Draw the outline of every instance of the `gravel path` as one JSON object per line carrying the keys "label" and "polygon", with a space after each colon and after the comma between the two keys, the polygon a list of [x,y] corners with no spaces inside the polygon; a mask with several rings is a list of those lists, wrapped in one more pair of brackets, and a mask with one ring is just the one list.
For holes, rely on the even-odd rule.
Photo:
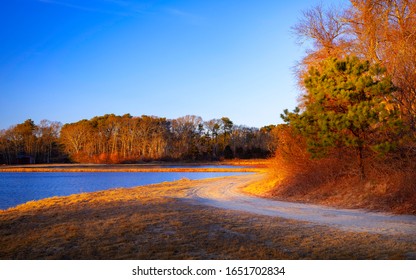
{"label": "gravel path", "polygon": [[263,215],[274,216],[304,221],[331,226],[347,231],[366,232],[384,234],[397,234],[416,235],[416,216],[408,215],[396,215],[384,213],[370,212],[362,210],[337,209],[335,208],[310,204],[285,202],[259,198],[244,194],[239,189],[256,180],[261,178],[262,174],[249,175],[226,177],[222,180],[218,180],[202,184],[188,192],[187,197],[192,203],[202,204],[219,208],[242,211]]}

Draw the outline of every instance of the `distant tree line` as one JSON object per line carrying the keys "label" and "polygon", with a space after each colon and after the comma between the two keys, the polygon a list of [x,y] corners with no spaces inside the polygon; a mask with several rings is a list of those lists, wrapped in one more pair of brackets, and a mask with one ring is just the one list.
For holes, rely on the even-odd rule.
{"label": "distant tree line", "polygon": [[90,163],[130,163],[157,160],[175,161],[180,160],[206,160],[264,158],[274,153],[275,149],[275,125],[270,125],[260,129],[246,126],[236,125],[227,117],[205,121],[201,117],[190,115],[171,120],[164,118],[152,116],[145,116],[135,117],[128,114],[121,116],[109,114],[63,125],[58,122],[42,121],[37,125],[30,119],[0,132],[0,163],[5,164],[30,163],[73,162]]}
{"label": "distant tree line", "polygon": [[30,119],[29,119],[24,122],[11,127],[10,129],[0,131],[0,163],[5,164],[28,163],[33,163],[37,162],[48,163],[63,160],[63,156],[61,152],[59,141],[59,134],[61,127],[61,123],[44,120],[37,125]]}

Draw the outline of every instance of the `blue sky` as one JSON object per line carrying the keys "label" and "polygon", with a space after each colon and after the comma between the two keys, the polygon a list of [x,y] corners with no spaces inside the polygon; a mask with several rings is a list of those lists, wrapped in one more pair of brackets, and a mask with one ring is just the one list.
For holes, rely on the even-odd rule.
{"label": "blue sky", "polygon": [[290,30],[301,15],[301,11],[323,1],[231,0],[135,1],[129,0],[2,0],[0,6],[0,130],[30,118],[37,123],[44,119],[66,123],[109,113],[121,115],[127,113],[137,116],[146,115],[174,118],[186,115],[199,115],[205,120],[227,116],[236,124],[259,127],[281,122],[279,115],[285,108],[292,109],[296,106],[296,99],[299,94],[292,70],[293,66],[305,54],[303,48],[295,44],[295,39]]}

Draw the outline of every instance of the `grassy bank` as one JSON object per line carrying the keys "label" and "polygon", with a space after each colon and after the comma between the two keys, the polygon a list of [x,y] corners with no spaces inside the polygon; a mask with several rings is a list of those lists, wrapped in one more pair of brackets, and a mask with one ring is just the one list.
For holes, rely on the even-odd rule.
{"label": "grassy bank", "polygon": [[[285,178],[282,179],[275,175],[271,175],[263,180],[246,187],[244,191],[248,194],[270,199],[317,204],[340,208],[355,209],[366,209],[366,210],[387,212],[397,214],[403,214],[416,215],[416,193],[413,187],[408,189],[406,185],[400,186],[400,179],[396,182],[392,183],[385,181],[381,183],[369,180],[364,182],[355,177],[348,177],[338,178],[321,182],[310,182],[313,175],[305,176],[302,174],[297,177]],[[414,185],[414,181],[410,184]]]}
{"label": "grassy bank", "polygon": [[68,168],[34,167],[18,167],[14,168],[6,168],[0,169],[0,172],[256,172],[259,170],[256,168],[188,168],[184,167],[174,168],[148,168],[144,167],[140,168],[122,168],[124,167],[116,168],[75,168],[77,167]]}
{"label": "grassy bank", "polygon": [[[159,162],[143,164],[43,164],[21,165],[8,165],[0,166],[0,172],[258,172],[266,169],[268,165],[268,160],[230,160],[232,161],[214,162],[186,163],[187,162]],[[234,166],[234,168],[227,168],[228,165]],[[205,167],[207,166],[214,166],[212,167]]]}
{"label": "grassy bank", "polygon": [[305,155],[301,155],[302,148],[293,153],[300,156],[295,160],[290,160],[281,156],[269,161],[267,170],[268,176],[263,180],[246,187],[244,191],[248,194],[271,199],[323,205],[340,208],[357,209],[362,209],[400,214],[416,215],[416,204],[415,163],[410,166],[396,162],[396,165],[379,163],[371,165],[368,161],[367,177],[363,179],[358,176],[353,161],[348,163],[343,162],[338,158],[311,160]]}
{"label": "grassy bank", "polygon": [[112,190],[74,195],[67,197],[56,197],[28,203],[0,212],[0,259],[7,259],[397,259],[416,258],[408,252],[416,252],[416,244],[406,236],[385,236],[373,234],[344,232],[324,226],[312,226],[308,223],[294,221],[194,205],[187,202],[185,193],[195,186],[221,179],[221,178],[196,181],[185,180],[142,187]]}

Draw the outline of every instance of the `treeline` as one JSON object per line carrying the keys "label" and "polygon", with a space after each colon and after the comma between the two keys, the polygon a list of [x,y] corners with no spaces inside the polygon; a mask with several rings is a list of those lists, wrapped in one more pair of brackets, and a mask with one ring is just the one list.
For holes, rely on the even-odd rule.
{"label": "treeline", "polygon": [[334,201],[348,192],[351,205],[369,207],[382,204],[398,211],[416,211],[416,9],[416,0],[351,0],[350,5],[338,8],[317,6],[303,12],[303,16],[293,29],[301,43],[309,43],[310,48],[297,69],[299,84],[303,91],[299,99],[298,108],[291,112],[287,110],[281,115],[286,124],[279,126],[276,160],[276,175],[281,185],[292,186],[280,188],[276,193],[284,193],[300,197],[305,194]]}
{"label": "treeline", "polygon": [[59,143],[59,133],[62,126],[60,122],[53,122],[46,120],[41,121],[37,126],[30,118],[24,122],[16,125],[6,130],[0,130],[0,163],[5,164],[28,163],[33,163],[37,162],[46,163],[56,162],[65,160],[65,156],[62,154],[61,147]]}
{"label": "treeline", "polygon": [[175,161],[180,160],[205,160],[264,158],[274,153],[276,143],[274,133],[275,126],[271,125],[260,129],[236,125],[227,117],[205,121],[200,116],[186,116],[171,120],[164,118],[152,116],[134,117],[128,114],[121,116],[110,114],[63,125],[57,122],[43,121],[37,126],[31,119],[0,132],[0,162],[5,164],[28,163],[74,162],[89,163],[130,163],[157,160]]}

